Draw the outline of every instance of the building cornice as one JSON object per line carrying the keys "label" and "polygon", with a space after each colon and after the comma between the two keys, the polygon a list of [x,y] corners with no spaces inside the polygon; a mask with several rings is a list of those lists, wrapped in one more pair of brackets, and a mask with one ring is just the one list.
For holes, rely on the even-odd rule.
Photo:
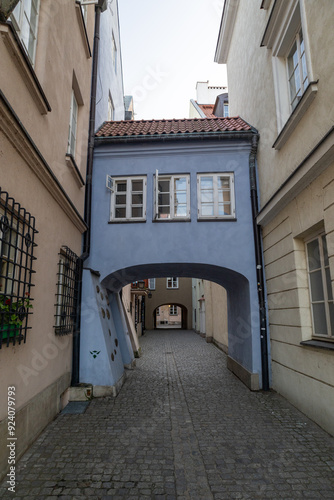
{"label": "building cornice", "polygon": [[0,89],[0,129],[37,177],[80,232],[84,232],[87,228],[85,222],[42,155],[5,97]]}
{"label": "building cornice", "polygon": [[334,153],[334,125],[297,167],[261,209],[257,217],[257,223],[260,225],[266,225],[271,221],[297,196],[327,168],[333,163]]}
{"label": "building cornice", "polygon": [[214,61],[221,64],[226,64],[230,47],[231,42],[236,18],[239,5],[239,0],[225,0],[224,8],[220,27],[219,32],[215,56]]}

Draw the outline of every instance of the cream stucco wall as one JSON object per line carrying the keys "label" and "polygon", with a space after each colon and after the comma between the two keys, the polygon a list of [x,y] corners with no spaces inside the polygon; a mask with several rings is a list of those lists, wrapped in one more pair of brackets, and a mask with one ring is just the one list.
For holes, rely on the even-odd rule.
{"label": "cream stucco wall", "polygon": [[302,341],[311,340],[313,334],[305,250],[305,239],[322,231],[326,233],[332,282],[334,278],[334,166],[333,162],[334,136],[333,130],[334,96],[333,76],[334,72],[334,33],[332,28],[334,20],[334,6],[332,0],[300,0],[304,37],[309,48],[309,68],[312,72],[312,80],[318,81],[315,98],[280,150],[272,147],[278,135],[272,57],[271,49],[260,46],[274,1],[268,10],[260,9],[261,1],[240,0],[227,58],[229,89],[229,100],[231,115],[238,114],[258,129],[260,136],[257,158],[261,207],[266,206],[257,218],[262,227],[272,359],[272,387],[286,397],[295,405],[329,432],[334,434],[334,350],[301,345]]}
{"label": "cream stucco wall", "polygon": [[[61,398],[71,381],[72,359],[72,335],[58,337],[54,333],[56,292],[59,252],[62,246],[68,246],[77,256],[81,254],[82,237],[85,227],[83,220],[84,196],[84,186],[80,185],[65,160],[69,127],[71,95],[73,84],[80,95],[77,143],[75,158],[80,174],[85,177],[91,77],[91,58],[84,43],[75,2],[60,3],[41,2],[37,40],[36,59],[34,67],[35,75],[30,70],[7,24],[0,24],[0,58],[2,67],[7,71],[1,71],[0,86],[2,93],[0,100],[0,167],[1,189],[35,217],[37,230],[34,268],[32,293],[33,309],[29,321],[26,343],[3,345],[0,351],[0,443],[7,438],[7,387],[15,386],[17,454],[18,458],[62,407]],[[91,48],[94,25],[94,6],[89,6],[87,30]],[[0,445],[0,478],[7,468],[7,450]],[[45,105],[44,94],[52,110],[40,110]],[[42,90],[36,87],[36,77]]]}

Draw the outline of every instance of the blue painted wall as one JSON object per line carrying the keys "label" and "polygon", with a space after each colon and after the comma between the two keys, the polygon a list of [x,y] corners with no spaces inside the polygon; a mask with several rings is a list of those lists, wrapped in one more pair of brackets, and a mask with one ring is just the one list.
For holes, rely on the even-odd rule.
{"label": "blue painted wall", "polygon": [[[182,276],[202,278],[214,281],[225,287],[228,293],[229,329],[229,355],[250,371],[261,374],[259,319],[249,179],[249,162],[250,142],[239,140],[223,140],[217,141],[163,141],[96,145],[94,157],[93,190],[92,198],[91,255],[85,266],[100,272],[103,285],[110,290],[118,290],[122,286],[135,280],[153,277]],[[235,172],[236,221],[197,222],[197,174],[206,172]],[[147,175],[147,217],[145,223],[127,223],[109,224],[110,204],[110,193],[106,187],[106,174],[113,176]],[[154,175],[157,168],[161,174],[190,173],[191,222],[153,222],[153,199]]]}

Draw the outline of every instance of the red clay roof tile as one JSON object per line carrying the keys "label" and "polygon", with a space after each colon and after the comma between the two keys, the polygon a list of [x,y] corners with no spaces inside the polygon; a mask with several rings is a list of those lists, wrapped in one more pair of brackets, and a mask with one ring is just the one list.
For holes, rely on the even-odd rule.
{"label": "red clay roof tile", "polygon": [[214,118],[217,117],[213,114],[214,104],[198,104],[197,102],[197,104],[202,110],[206,116],[206,117],[210,118]]}
{"label": "red clay roof tile", "polygon": [[96,133],[96,137],[101,138],[111,137],[164,135],[181,134],[204,133],[250,131],[252,127],[239,117],[230,117],[220,118],[216,117],[214,118],[173,119],[150,120],[116,121],[105,122]]}

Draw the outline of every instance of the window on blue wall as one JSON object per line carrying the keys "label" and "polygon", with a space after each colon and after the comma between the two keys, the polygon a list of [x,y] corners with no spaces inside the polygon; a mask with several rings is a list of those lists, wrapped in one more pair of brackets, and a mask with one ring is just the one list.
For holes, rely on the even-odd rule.
{"label": "window on blue wall", "polygon": [[232,173],[217,174],[213,174],[199,174],[197,178],[198,188],[198,219],[228,219],[235,218],[234,185],[234,178]]}
{"label": "window on blue wall", "polygon": [[111,199],[111,211],[110,220],[122,222],[127,221],[146,221],[146,177],[135,177],[116,178],[112,180]]}
{"label": "window on blue wall", "polygon": [[156,171],[155,180],[155,220],[171,220],[190,219],[190,175],[160,175]]}

